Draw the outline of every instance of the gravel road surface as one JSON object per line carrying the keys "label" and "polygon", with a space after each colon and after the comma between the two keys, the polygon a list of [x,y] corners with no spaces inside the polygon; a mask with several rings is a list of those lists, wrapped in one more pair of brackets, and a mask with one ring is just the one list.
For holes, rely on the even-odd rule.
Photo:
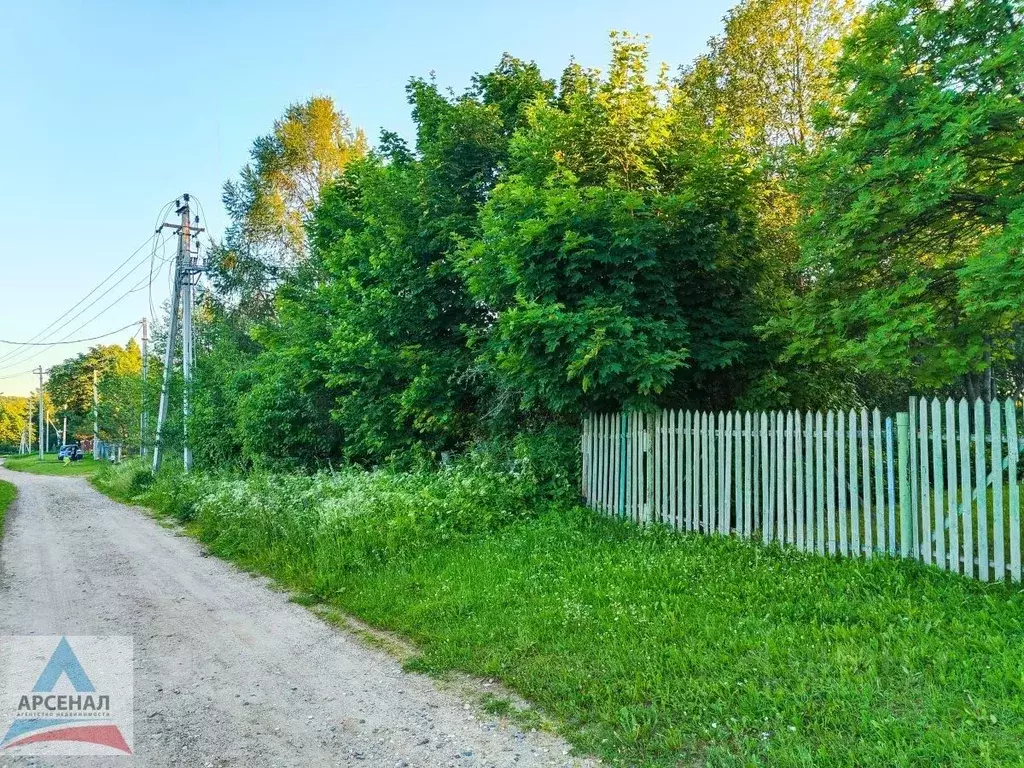
{"label": "gravel road surface", "polygon": [[548,734],[518,731],[515,725],[497,722],[430,678],[405,672],[391,656],[328,624],[258,579],[204,553],[197,542],[162,527],[139,510],[108,500],[81,478],[37,476],[0,469],[0,478],[16,484],[19,495],[9,512],[0,552],[0,635],[133,635],[135,662],[134,758],[29,758],[0,752],[0,766],[246,766],[409,766],[558,766],[595,764],[569,756],[566,743]]}

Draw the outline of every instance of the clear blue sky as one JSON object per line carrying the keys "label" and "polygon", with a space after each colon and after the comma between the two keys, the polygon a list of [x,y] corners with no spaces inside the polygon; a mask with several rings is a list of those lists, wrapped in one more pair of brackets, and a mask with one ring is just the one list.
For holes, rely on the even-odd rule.
{"label": "clear blue sky", "polygon": [[[411,126],[403,87],[410,76],[435,73],[440,84],[462,91],[473,73],[491,68],[505,51],[537,62],[548,76],[556,77],[573,54],[583,65],[605,67],[609,29],[651,34],[652,59],[676,66],[691,61],[719,31],[731,0],[633,2],[601,0],[520,0],[514,3],[466,2],[279,2],[216,0],[186,4],[152,0],[76,2],[0,1],[0,261],[0,339],[25,341],[71,307],[149,236],[160,206],[187,190],[202,202],[214,237],[223,231],[220,186],[245,163],[253,138],[266,132],[288,104],[316,94],[330,95],[373,140],[383,126],[409,137]],[[142,290],[76,332],[77,327],[136,282],[131,278],[55,336],[86,337],[119,328],[148,313],[149,299]],[[17,373],[57,362],[90,346],[66,347],[4,360],[11,348],[0,343],[0,394],[27,394],[34,386],[34,377]],[[156,306],[167,296],[166,279],[154,285]],[[109,339],[124,343],[132,331]]]}

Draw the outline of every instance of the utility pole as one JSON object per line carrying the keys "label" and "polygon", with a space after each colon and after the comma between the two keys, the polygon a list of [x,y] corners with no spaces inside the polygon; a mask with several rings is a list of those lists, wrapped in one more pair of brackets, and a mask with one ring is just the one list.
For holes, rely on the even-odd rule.
{"label": "utility pole", "polygon": [[140,440],[140,457],[145,458],[146,454],[146,438],[147,422],[146,391],[148,376],[148,350],[149,334],[148,317],[141,318],[142,330],[141,338],[142,370],[141,395]]}
{"label": "utility pole", "polygon": [[188,425],[190,413],[190,396],[193,356],[193,338],[192,315],[193,293],[193,270],[194,264],[191,246],[191,238],[188,205],[187,199],[182,217],[182,224],[179,238],[187,267],[182,277],[182,307],[183,325],[182,329],[183,343],[182,357],[183,375],[183,443],[185,472],[191,471],[192,457],[188,439]]}
{"label": "utility pole", "polygon": [[153,472],[158,471],[162,457],[162,441],[167,412],[170,382],[178,327],[178,311],[181,304],[183,346],[182,353],[183,375],[184,456],[185,470],[189,472],[192,462],[192,454],[188,442],[187,427],[190,410],[190,395],[193,355],[192,304],[195,275],[202,271],[191,245],[192,235],[205,231],[191,222],[190,196],[186,193],[175,212],[181,217],[178,224],[164,223],[159,229],[169,227],[177,231],[179,241],[174,283],[172,291],[170,321],[165,358],[153,461]]}
{"label": "utility pole", "polygon": [[94,421],[93,444],[93,459],[97,461],[97,450],[99,446],[98,427],[98,386],[97,371],[94,367],[93,372],[93,387]]}
{"label": "utility pole", "polygon": [[38,440],[39,454],[40,460],[44,460],[44,441],[45,437],[44,414],[44,395],[43,382],[44,370],[41,365],[33,372],[38,374],[39,378],[39,407],[38,424],[39,422]]}
{"label": "utility pole", "polygon": [[31,434],[32,422],[32,413],[31,415],[32,404],[30,398],[27,403],[27,414],[25,430],[25,434],[24,449],[23,453],[27,455],[31,452],[31,448],[32,438]]}
{"label": "utility pole", "polygon": [[63,418],[62,447],[67,444],[67,417],[66,412]]}

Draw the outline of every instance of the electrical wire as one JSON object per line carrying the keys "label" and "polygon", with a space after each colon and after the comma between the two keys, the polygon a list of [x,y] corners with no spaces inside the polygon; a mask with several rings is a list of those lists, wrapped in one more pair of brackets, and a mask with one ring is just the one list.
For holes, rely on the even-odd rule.
{"label": "electrical wire", "polygon": [[19,377],[33,373],[33,370],[27,370],[18,373],[10,374],[4,376],[0,376],[0,380],[6,380]]}
{"label": "electrical wire", "polygon": [[[32,337],[28,341],[39,341],[55,334],[59,329],[49,331],[59,322],[73,312],[111,279],[141,251],[148,244],[156,237],[155,231],[106,277],[73,306]],[[0,363],[4,363],[14,356],[19,350],[14,350],[0,355]]]}
{"label": "electrical wire", "polygon": [[[146,265],[147,260],[143,259],[100,294],[91,302],[83,308],[79,314],[70,318],[46,334],[47,340],[51,338],[76,320],[80,314],[89,310],[126,280],[141,267]],[[32,355],[30,350],[19,348],[0,357],[0,371],[23,363],[36,355]],[[132,289],[115,300],[114,304],[137,290],[150,279],[148,275]],[[80,325],[68,335],[65,339],[69,337],[86,326],[91,320]],[[46,350],[58,343],[62,343],[64,338],[56,342],[47,345]],[[29,341],[34,341],[39,338],[38,334]],[[73,309],[77,308],[83,301],[79,301]],[[174,235],[168,235],[164,240],[170,239]],[[29,352],[28,357],[23,353]],[[95,288],[89,295],[95,292]]]}
{"label": "electrical wire", "polygon": [[53,346],[60,344],[69,344],[82,343],[101,339],[135,326],[137,323],[133,322],[121,328],[94,337],[49,343],[47,342],[16,342],[0,339],[0,344],[7,344],[19,346]]}

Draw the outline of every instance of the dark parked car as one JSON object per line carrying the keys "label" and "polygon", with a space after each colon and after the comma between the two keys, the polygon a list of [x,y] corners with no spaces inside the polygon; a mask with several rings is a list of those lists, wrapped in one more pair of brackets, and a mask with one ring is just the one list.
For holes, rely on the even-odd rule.
{"label": "dark parked car", "polygon": [[63,461],[66,457],[72,461],[77,461],[82,459],[84,455],[81,449],[76,445],[65,445],[60,448],[57,455],[58,461]]}

